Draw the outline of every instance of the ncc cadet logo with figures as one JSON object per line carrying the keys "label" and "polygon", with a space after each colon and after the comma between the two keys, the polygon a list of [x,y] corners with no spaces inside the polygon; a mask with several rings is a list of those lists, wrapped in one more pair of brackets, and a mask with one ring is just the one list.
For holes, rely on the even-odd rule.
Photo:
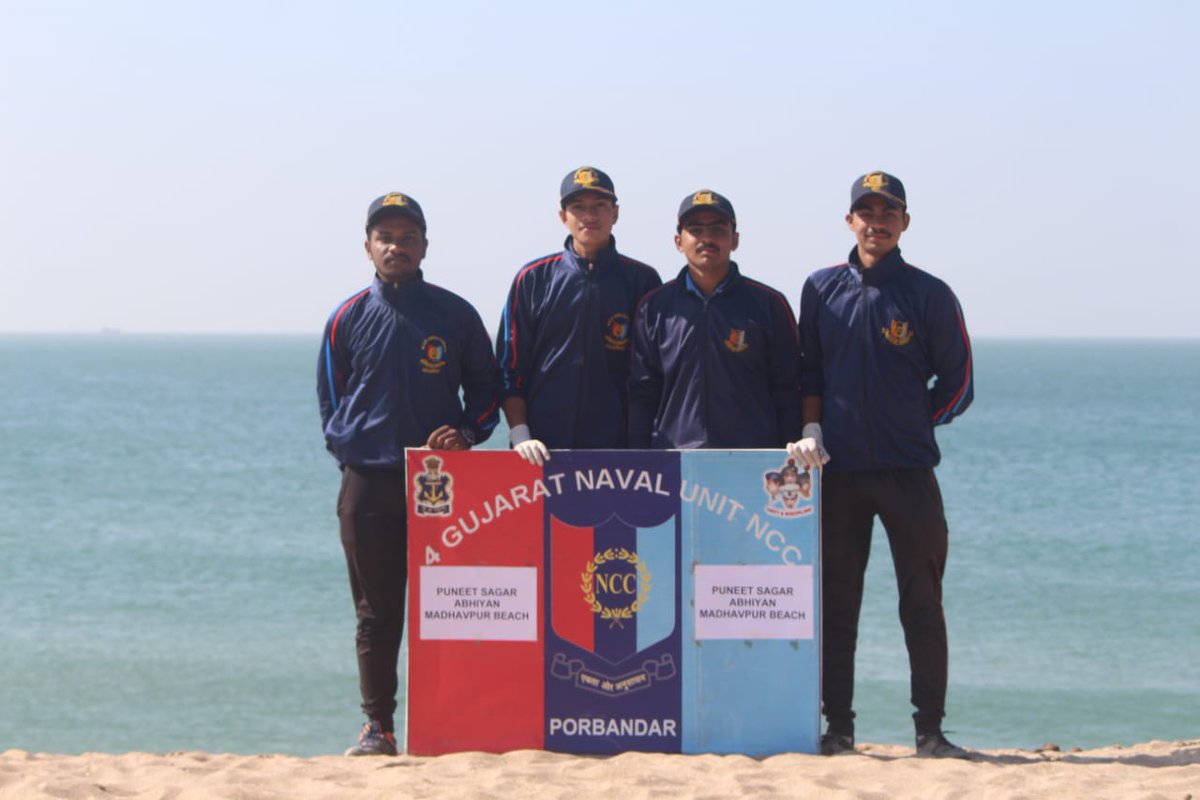
{"label": "ncc cadet logo with figures", "polygon": [[430,456],[424,459],[425,470],[416,474],[413,480],[415,488],[414,496],[415,504],[415,513],[419,516],[449,516],[452,512],[453,494],[452,490],[453,476],[448,472],[441,472],[442,459],[436,456]]}
{"label": "ncc cadet logo with figures", "polygon": [[711,191],[699,191],[694,194],[692,200],[692,205],[716,205],[716,200]]}
{"label": "ncc cadet logo with figures", "polygon": [[605,347],[610,350],[621,351],[627,350],[629,345],[629,316],[623,313],[616,313],[607,320],[604,335]]}
{"label": "ncc cadet logo with figures", "polygon": [[907,322],[892,319],[888,327],[880,329],[886,340],[891,344],[895,346],[902,346],[907,344],[912,339],[913,335]]}
{"label": "ncc cadet logo with figures", "polygon": [[423,372],[430,374],[437,374],[445,367],[447,347],[443,339],[435,334],[425,338],[421,346],[422,355],[420,362]]}
{"label": "ncc cadet logo with figures", "polygon": [[407,206],[410,202],[407,196],[401,193],[390,193],[383,198],[381,205],[386,206]]}
{"label": "ncc cadet logo with figures", "polygon": [[797,517],[812,514],[812,480],[807,465],[802,469],[798,468],[794,459],[789,458],[785,464],[777,470],[769,470],[763,474],[764,482],[764,490],[768,498],[765,509],[768,514],[781,517]]}

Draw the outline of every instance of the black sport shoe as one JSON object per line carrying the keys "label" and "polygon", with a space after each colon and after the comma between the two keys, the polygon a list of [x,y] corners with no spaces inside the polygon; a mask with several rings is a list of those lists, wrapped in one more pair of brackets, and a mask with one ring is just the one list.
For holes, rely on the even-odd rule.
{"label": "black sport shoe", "polygon": [[357,743],[345,751],[344,755],[349,756],[379,755],[390,756],[397,755],[397,748],[394,733],[383,730],[381,724],[376,721],[369,721],[364,726]]}
{"label": "black sport shoe", "polygon": [[820,744],[820,752],[822,755],[829,756],[855,752],[854,747],[854,737],[828,732],[821,737]]}
{"label": "black sport shoe", "polygon": [[940,732],[918,735],[916,739],[916,757],[922,757],[970,759],[972,755],[969,751],[952,743]]}

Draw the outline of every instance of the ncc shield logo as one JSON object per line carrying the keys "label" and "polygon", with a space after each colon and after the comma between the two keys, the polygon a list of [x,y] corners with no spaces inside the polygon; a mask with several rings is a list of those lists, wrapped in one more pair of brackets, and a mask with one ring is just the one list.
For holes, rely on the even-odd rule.
{"label": "ncc shield logo", "polygon": [[674,517],[653,528],[636,528],[615,515],[600,525],[589,527],[574,526],[554,517],[550,517],[551,623],[557,636],[613,664],[620,663],[669,636],[674,630],[675,569],[674,558]]}

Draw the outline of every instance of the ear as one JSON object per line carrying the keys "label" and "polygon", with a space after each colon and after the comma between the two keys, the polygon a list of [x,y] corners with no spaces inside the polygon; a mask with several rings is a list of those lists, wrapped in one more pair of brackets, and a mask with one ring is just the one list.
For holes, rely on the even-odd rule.
{"label": "ear", "polygon": [[560,221],[566,226],[566,212],[564,208],[560,208],[558,214]]}
{"label": "ear", "polygon": [[910,220],[910,216],[906,211],[903,217],[903,224],[901,230],[902,232],[907,230],[909,226]]}
{"label": "ear", "polygon": [[619,206],[614,203],[613,224],[615,225],[619,217]]}
{"label": "ear", "polygon": [[845,220],[848,227],[852,229],[853,227],[853,212],[848,212],[845,217]]}
{"label": "ear", "polygon": [[368,233],[368,238],[364,242],[364,248],[369,260],[373,260],[371,249],[370,238]]}
{"label": "ear", "polygon": [[739,243],[739,233],[735,230],[732,235],[730,252],[736,251],[738,247]]}
{"label": "ear", "polygon": [[682,242],[682,238],[681,234],[677,233],[674,237],[674,242],[678,252],[683,252]]}

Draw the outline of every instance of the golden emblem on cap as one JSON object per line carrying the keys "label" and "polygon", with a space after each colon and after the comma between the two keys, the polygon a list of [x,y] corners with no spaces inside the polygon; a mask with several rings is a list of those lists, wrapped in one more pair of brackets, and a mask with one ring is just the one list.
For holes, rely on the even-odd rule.
{"label": "golden emblem on cap", "polygon": [[596,183],[599,179],[594,170],[591,168],[584,167],[577,170],[572,178],[575,184],[590,188],[592,184]]}
{"label": "golden emblem on cap", "polygon": [[715,205],[717,202],[712,191],[697,191],[693,196],[692,201],[692,205]]}
{"label": "golden emblem on cap", "polygon": [[386,206],[392,205],[405,206],[410,202],[407,196],[401,193],[390,193],[384,197],[381,205]]}
{"label": "golden emblem on cap", "polygon": [[863,186],[870,189],[874,192],[880,192],[889,184],[886,174],[880,171],[876,171],[865,175],[863,181]]}

